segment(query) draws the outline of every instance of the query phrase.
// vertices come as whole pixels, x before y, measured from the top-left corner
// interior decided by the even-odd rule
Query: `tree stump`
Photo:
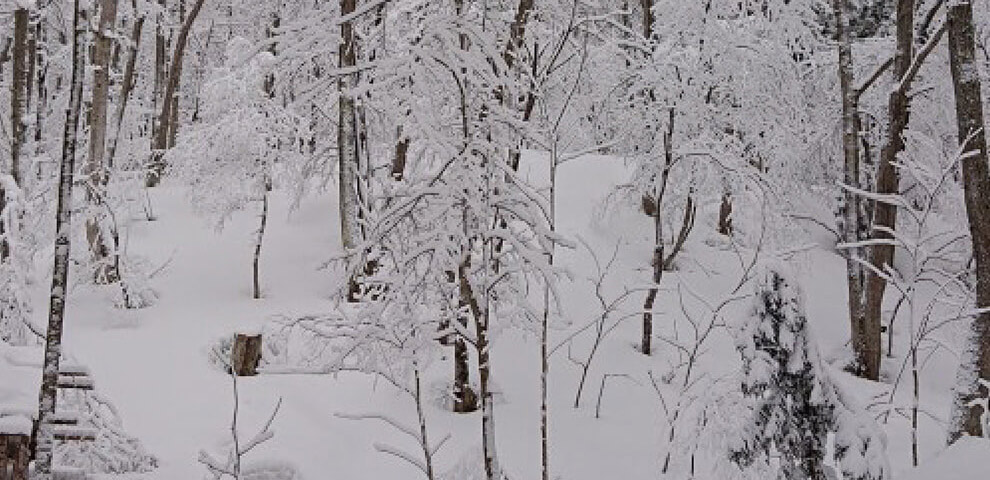
[[[261,334],[235,334],[234,341],[231,353],[231,367],[234,374],[238,376],[251,376],[256,375],[261,356],[262,338]]]
[[[0,433],[0,480],[28,480],[28,468],[30,453],[30,435],[24,434],[10,434]]]

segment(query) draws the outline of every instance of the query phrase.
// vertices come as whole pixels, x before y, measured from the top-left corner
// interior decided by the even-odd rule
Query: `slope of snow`
[[[146,257],[162,270],[151,281],[161,298],[152,308],[129,311],[113,309],[109,287],[79,287],[73,290],[67,314],[65,343],[74,360],[91,368],[98,389],[116,404],[128,432],[138,437],[161,462],[158,470],[136,478],[171,480],[201,478],[207,470],[196,461],[201,448],[223,457],[229,437],[233,399],[230,378],[210,364],[211,347],[234,332],[258,330],[271,319],[330,311],[329,273],[317,267],[340,249],[333,191],[308,198],[292,211],[286,195],[274,195],[262,259],[263,299],[251,299],[251,248],[258,219],[256,212],[240,212],[219,233],[194,215],[180,187],[167,184],[150,192],[159,219],[151,223],[137,219],[128,228],[128,252]],[[580,408],[573,406],[581,369],[571,358],[584,360],[591,346],[589,325],[602,313],[594,295],[592,257],[585,247],[558,250],[558,260],[573,276],[561,286],[563,310],[553,320],[553,353],[550,378],[551,460],[553,475],[570,480],[656,479],[667,448],[668,418],[663,405],[676,401],[677,385],[659,385],[659,396],[651,381],[668,373],[681,361],[677,352],[658,341],[651,358],[637,352],[643,294],[632,295],[613,318],[626,317],[603,342],[590,369]],[[415,417],[414,406],[385,382],[351,372],[334,375],[269,374],[239,379],[241,437],[250,437],[264,422],[280,397],[283,403],[273,426],[275,437],[250,454],[247,461],[278,460],[295,464],[305,479],[419,479],[422,475],[400,459],[375,451],[374,443],[388,443],[415,453],[415,444],[380,422],[350,420],[334,415],[382,412],[411,423]],[[648,282],[652,232],[647,217],[629,209],[600,214],[600,203],[614,185],[624,181],[628,171],[615,159],[591,156],[562,165],[558,179],[558,228],[564,235],[583,240],[605,264],[618,243],[619,252],[604,289],[610,297]],[[494,381],[502,393],[496,412],[498,448],[511,478],[539,478],[539,347],[535,333],[517,329],[499,336],[493,345]],[[666,274],[657,304],[656,329],[666,335],[689,333],[689,324],[680,305],[698,322],[734,288],[745,263],[711,232],[710,222],[718,205],[702,205],[698,225],[675,272]],[[810,320],[823,352],[839,351],[848,335],[842,260],[824,247],[800,255]],[[431,438],[453,437],[436,458],[441,472],[478,455],[481,419],[476,414],[458,415],[443,410],[435,400],[427,411]],[[729,337],[717,331],[706,344],[701,369],[715,377],[733,372],[740,362]],[[905,420],[895,416],[888,427],[892,464],[909,466],[910,444]],[[922,426],[922,460],[941,449],[941,427],[926,418]],[[431,395],[437,398],[452,370],[449,360],[435,363],[426,376]],[[923,393],[923,403],[932,410],[948,410],[946,392]],[[529,176],[545,184],[546,161],[530,156]],[[848,379],[865,404],[882,388]],[[37,305],[47,305],[46,282],[37,282]],[[744,302],[724,311],[729,321],[749,306]],[[941,382],[952,373],[942,370],[926,375]],[[976,447],[967,442],[964,453],[976,453]],[[36,308],[40,324],[47,308]],[[931,478],[913,472],[909,479]]]

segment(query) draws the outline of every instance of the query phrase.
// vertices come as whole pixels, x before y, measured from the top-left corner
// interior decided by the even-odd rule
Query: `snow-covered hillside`
[[[193,213],[182,188],[167,184],[150,192],[159,218],[151,223],[137,218],[129,227],[129,250],[162,267],[151,281],[160,298],[155,306],[135,311],[112,307],[112,288],[85,286],[72,291],[67,315],[65,344],[71,358],[90,367],[99,391],[114,402],[127,430],[159,459],[159,468],[139,478],[169,479],[199,478],[206,470],[197,460],[200,449],[220,453],[229,436],[233,400],[230,378],[211,362],[211,349],[235,332],[256,331],[281,318],[324,313],[336,308],[328,296],[333,273],[317,268],[340,248],[333,195],[320,194],[304,199],[295,209],[286,195],[276,194],[262,262],[263,299],[251,299],[250,263],[256,218],[252,213],[239,213],[220,232]],[[610,299],[648,280],[649,226],[640,213],[603,209],[606,195],[627,176],[620,160],[608,157],[586,157],[562,167],[558,181],[559,229],[566,237],[581,241],[560,253],[560,262],[571,274],[561,285],[563,310],[553,319],[550,388],[551,465],[561,478],[580,480],[655,478],[668,449],[669,413],[682,391],[662,379],[680,360],[675,346],[659,343],[652,358],[638,353],[639,317],[634,314],[644,295],[631,295],[606,322],[619,325],[604,338],[590,368],[579,409],[573,406],[581,369],[595,334],[592,326],[603,311],[594,294],[595,265],[588,246],[604,267],[615,250],[619,252],[603,283],[603,294]],[[380,442],[415,451],[415,444],[381,421],[344,419],[339,414],[386,414],[409,424],[415,421],[414,405],[385,381],[361,373],[313,374],[265,374],[240,379],[239,426],[246,436],[262,426],[280,397],[283,402],[272,427],[276,436],[248,457],[257,461],[278,460],[296,465],[304,478],[377,479],[417,479],[422,474],[400,459],[375,450]],[[497,391],[497,439],[507,471],[515,478],[535,478],[539,468],[539,357],[536,333],[525,328],[503,332],[494,340],[493,373]],[[709,306],[729,297],[752,250],[734,251],[725,240],[701,227],[691,239],[677,270],[664,280],[657,323],[660,337],[685,339],[690,334],[685,311],[704,324]],[[844,318],[843,261],[824,245],[815,245],[790,257],[801,273],[812,327],[822,352],[841,351],[848,327]],[[452,435],[437,458],[441,469],[453,471],[451,478],[465,478],[455,466],[478,460],[479,415],[449,413],[442,404],[451,368],[449,353],[428,368],[429,426],[435,438]],[[729,375],[740,368],[740,359],[724,329],[716,328],[702,356],[703,377]],[[910,455],[906,421],[895,414],[888,425],[889,452],[900,478],[911,478],[904,467]],[[925,373],[923,403],[935,415],[944,415],[949,405],[943,387],[952,371]],[[926,460],[943,449],[942,429],[926,417],[922,425],[921,452]],[[885,388],[850,377],[833,368],[830,372],[865,403]],[[730,325],[746,312],[751,302],[741,300],[721,316]],[[536,155],[526,161],[531,179],[539,181],[546,165]],[[706,403],[708,392],[691,390],[687,402]],[[46,282],[37,282],[37,302],[45,302]]]

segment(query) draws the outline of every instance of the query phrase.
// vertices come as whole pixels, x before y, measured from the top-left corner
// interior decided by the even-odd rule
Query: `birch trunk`
[[[972,7],[969,2],[960,2],[949,7],[947,17],[949,41],[950,65],[954,88],[959,142],[963,145],[962,168],[965,201],[971,235],[976,272],[977,308],[990,308],[990,177],[984,131],[983,110],[978,62],[976,58]],[[990,379],[990,313],[984,312],[973,319],[966,345],[961,356],[948,439],[950,444],[965,434],[979,437],[986,434],[982,420],[983,408],[969,403],[974,400],[987,398]]]
[[[338,82],[339,103],[338,110],[338,157],[339,201],[342,243],[346,250],[355,248],[359,243],[359,231],[358,168],[359,157],[357,131],[357,115],[355,102],[349,91],[353,87],[354,79],[353,75],[340,75]],[[356,66],[356,40],[352,22],[346,22],[341,25],[341,42],[338,52],[339,68],[344,69]],[[341,15],[345,16],[354,12],[357,0],[340,0]]]
[[[61,351],[62,332],[68,283],[72,205],[72,195],[78,123],[81,105],[84,65],[83,38],[87,29],[85,14],[80,8],[80,0],[75,0],[73,12],[72,68],[70,98],[66,111],[56,217],[56,232],[49,318],[45,349],[41,388],[39,393],[38,434],[35,455],[35,468],[38,480],[52,480],[53,432],[49,420],[56,410],[57,384]]]
[[[478,354],[479,388],[479,398],[482,410],[482,446],[485,472],[487,480],[502,480],[502,475],[497,453],[495,439],[494,408],[493,397],[490,387],[490,362],[488,312],[487,301],[484,309],[480,304],[468,277],[469,271],[469,258],[466,254],[458,268],[459,290],[461,299],[467,304],[475,322],[476,336],[476,346]]]

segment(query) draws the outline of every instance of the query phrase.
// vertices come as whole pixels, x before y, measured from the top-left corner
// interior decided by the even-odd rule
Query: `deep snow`
[[[263,299],[253,301],[250,290],[251,247],[257,212],[239,212],[219,233],[193,212],[181,188],[169,183],[150,192],[159,219],[149,222],[136,218],[127,228],[127,251],[164,268],[150,281],[161,297],[155,307],[130,311],[113,308],[109,287],[75,287],[67,309],[65,344],[73,359],[90,367],[98,389],[115,403],[127,429],[160,459],[160,469],[137,478],[172,480],[200,478],[207,472],[196,460],[201,448],[218,453],[229,438],[232,399],[230,379],[209,362],[210,348],[232,332],[258,329],[276,317],[327,312],[332,273],[317,268],[340,248],[333,191],[307,197],[293,210],[287,194],[275,194],[262,260]],[[591,370],[580,409],[572,406],[579,370],[568,358],[568,347],[559,348],[550,362],[551,466],[554,476],[570,480],[656,479],[667,432],[664,414],[647,372],[664,373],[677,359],[660,341],[650,359],[635,352],[640,325],[636,318],[624,321],[604,342]],[[274,424],[275,438],[251,454],[247,460],[281,459],[297,466],[306,479],[415,479],[422,475],[398,459],[375,451],[373,443],[387,442],[415,451],[411,443],[380,422],[340,419],[335,413],[385,412],[412,422],[414,406],[385,382],[351,372],[334,375],[264,375],[239,380],[242,435],[251,435],[264,421],[280,396],[284,401]],[[628,174],[619,161],[605,157],[587,157],[564,164],[559,173],[558,228],[566,236],[583,238],[605,262],[617,242],[624,244],[607,286],[612,294],[647,282],[651,233],[646,218],[637,212],[598,214],[603,197]],[[494,380],[504,395],[495,412],[500,453],[511,478],[539,478],[539,364],[536,334],[512,331],[498,337],[493,348]],[[670,333],[673,324],[684,325],[675,287],[679,283],[716,303],[739,279],[739,259],[711,232],[710,220],[718,205],[704,205],[678,272],[667,275],[658,303],[657,329]],[[808,298],[807,310],[824,357],[838,358],[847,335],[843,262],[823,240],[818,247],[794,257]],[[572,272],[573,280],[562,285],[564,311],[554,321],[554,345],[600,314],[587,277],[593,274],[591,258],[584,248],[559,251],[558,261]],[[452,439],[437,458],[443,471],[479,447],[480,416],[448,414],[433,401],[427,414],[433,439],[452,432]],[[923,480],[961,462],[984,461],[990,451],[976,440],[956,447],[948,458],[925,463],[943,449],[941,426],[925,416],[922,425],[922,470],[898,478]],[[947,417],[953,364],[939,360],[923,376],[922,404],[937,416]],[[888,428],[890,458],[898,475],[909,469],[910,445],[905,421],[894,415]],[[739,359],[726,335],[716,334],[703,364],[713,372],[737,369]],[[843,384],[855,390],[865,403],[884,387],[837,374]],[[452,368],[446,360],[433,365],[427,378],[435,397]],[[36,321],[43,325],[47,311],[47,281],[36,281]],[[610,379],[601,402],[601,419],[594,418],[602,374],[627,374]],[[576,337],[572,353],[586,355],[590,331]],[[531,158],[530,176],[543,177],[546,165]],[[634,295],[623,311],[639,309],[643,295]],[[689,310],[700,315],[703,306],[689,300]]]

